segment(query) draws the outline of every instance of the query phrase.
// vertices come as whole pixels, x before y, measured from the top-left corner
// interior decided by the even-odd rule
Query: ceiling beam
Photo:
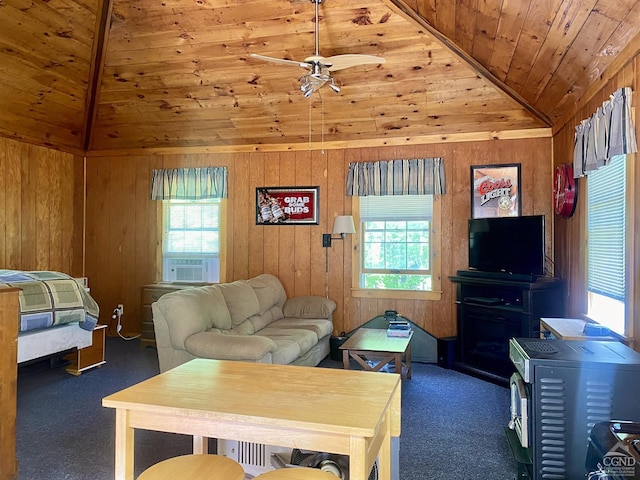
[[[84,128],[81,142],[85,152],[88,151],[91,145],[91,135],[96,113],[97,106],[97,102],[104,63],[104,59],[112,9],[113,0],[99,0],[99,5],[94,34],[91,68],[88,81],[88,87],[85,107]]]
[[[282,151],[326,150],[382,147],[412,145],[424,145],[431,144],[513,140],[537,138],[551,138],[551,127],[530,129],[493,131],[482,131],[463,133],[420,135],[421,136],[401,137],[340,141],[319,141],[295,143],[253,144],[206,146],[161,147],[111,150],[92,150],[87,152],[86,157],[113,157],[194,154],[229,153],[275,152]]]
[[[447,37],[430,24],[427,20],[412,8],[403,0],[381,0],[391,8],[415,23],[420,27],[425,29],[434,39],[472,69],[480,76],[492,84],[508,96],[519,104],[534,117],[541,121],[548,127],[552,127],[553,123],[547,115],[530,104],[521,96],[515,91],[494,75],[486,68]]]

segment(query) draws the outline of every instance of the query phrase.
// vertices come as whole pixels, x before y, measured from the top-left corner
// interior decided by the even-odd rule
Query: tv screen
[[[538,275],[544,275],[545,256],[544,233],[544,215],[531,216],[469,219],[469,269],[488,272],[499,272],[515,274]]]

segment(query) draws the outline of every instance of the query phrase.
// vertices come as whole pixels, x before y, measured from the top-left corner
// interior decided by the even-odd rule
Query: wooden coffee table
[[[396,373],[403,374],[403,367],[405,367],[407,380],[411,378],[411,347],[410,343],[413,332],[407,337],[388,337],[386,329],[378,329],[360,328],[339,347],[343,352],[343,363],[344,369],[350,369],[350,358],[352,358],[366,370],[378,372],[390,362],[394,362]],[[406,361],[401,361],[404,355]]]

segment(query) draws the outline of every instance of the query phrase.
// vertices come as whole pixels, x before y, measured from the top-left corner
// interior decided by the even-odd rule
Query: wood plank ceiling
[[[301,61],[314,52],[314,4],[309,0],[110,0],[0,0],[0,135],[70,151],[103,154],[143,149],[204,148],[233,150],[302,148],[311,142],[340,147],[458,139],[548,135],[548,128],[561,122],[593,84],[636,54],[640,44],[640,3],[636,0],[371,0],[324,0],[320,5],[319,44],[321,56],[353,53],[383,56],[387,63],[349,68],[332,73],[342,92],[337,94],[325,87],[307,99],[301,94],[299,79],[305,69],[251,59],[250,53]]]

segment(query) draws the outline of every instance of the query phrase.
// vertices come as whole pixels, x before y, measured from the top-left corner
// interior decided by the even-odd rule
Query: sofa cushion
[[[295,342],[298,346],[298,351],[295,357],[290,359],[285,363],[289,363],[299,356],[305,353],[313,347],[318,341],[316,334],[310,330],[305,329],[283,328],[279,328],[268,326],[260,331],[258,335],[266,337],[278,344],[278,348],[273,353],[274,358],[274,363],[279,363],[275,359],[280,354],[279,349],[289,341]]]
[[[247,282],[253,289],[258,299],[260,306],[260,314],[263,314],[275,306],[280,309],[280,318],[282,318],[282,308],[286,300],[286,294],[280,280],[275,276],[268,274],[262,274],[248,280]]]
[[[288,338],[279,338],[274,340],[277,346],[275,351],[272,354],[272,363],[277,364],[285,365],[289,364],[295,360],[300,356],[300,347],[298,343]]]
[[[254,319],[260,318],[260,315],[255,315],[235,326],[231,329],[230,333],[238,335],[254,335],[257,331],[254,325]]]
[[[248,318],[259,313],[260,307],[257,296],[247,281],[239,280],[234,282],[217,285],[224,297],[228,309],[230,313],[232,325],[234,327],[238,326]]]
[[[325,319],[331,316],[336,307],[335,302],[327,298],[316,296],[298,296],[287,300],[284,305],[283,309],[284,317],[309,318],[320,319],[324,318]]]
[[[211,358],[223,360],[232,360],[258,362],[262,360],[271,353],[277,351],[278,345],[274,341],[266,337],[254,335],[244,335],[226,334],[222,332],[214,330],[195,334],[191,336],[186,340],[185,345],[188,352],[200,358]]]
[[[270,327],[285,329],[306,329],[314,332],[318,339],[322,339],[326,336],[331,334],[333,330],[333,324],[330,320],[322,319],[312,319],[290,318],[284,318],[271,324]]]
[[[208,328],[217,328],[225,330],[230,329],[232,325],[230,312],[229,311],[223,294],[217,286],[206,286],[201,288],[203,288],[208,296],[206,301],[207,305],[209,318],[211,322]]]
[[[233,328],[233,331],[240,334],[255,334],[275,321],[283,318],[281,308],[275,305],[265,312],[258,315],[255,315],[249,318],[239,325]]]
[[[172,343],[175,347],[184,348],[184,342],[192,333],[201,332],[213,327],[227,329],[231,328],[231,317],[224,298],[216,286],[206,286],[181,290],[167,294],[158,299],[157,305],[164,317],[176,320],[168,323]]]

